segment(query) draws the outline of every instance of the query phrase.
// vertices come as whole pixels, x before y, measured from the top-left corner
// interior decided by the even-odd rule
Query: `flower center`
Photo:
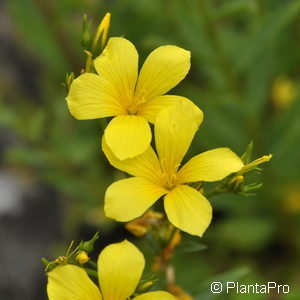
[[[145,98],[146,90],[141,90],[138,95],[133,94],[129,91],[125,91],[127,99],[128,99],[126,105],[125,103],[125,108],[129,115],[136,115],[140,109],[142,105],[146,102],[146,96]]]
[[[176,175],[177,174],[174,174],[162,173],[162,177],[163,183],[166,189],[171,190],[175,187],[176,187],[177,183],[178,183],[178,179]]]
[[[162,178],[163,184],[166,189],[171,190],[178,185],[177,171],[179,166],[179,164],[174,164],[176,165],[170,164],[167,162],[169,161],[164,158],[161,158],[160,161],[162,173]]]
[[[130,103],[132,104],[128,104],[126,107],[126,110],[129,115],[136,115],[138,111],[138,105],[133,103]]]

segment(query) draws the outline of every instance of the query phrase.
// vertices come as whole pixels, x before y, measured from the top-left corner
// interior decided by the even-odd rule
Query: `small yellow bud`
[[[238,174],[242,174],[246,173],[257,166],[263,163],[267,162],[272,158],[272,154],[268,154],[270,155],[265,155],[245,165],[238,173]]]
[[[170,249],[174,250],[177,245],[181,242],[182,238],[181,234],[179,230],[176,230],[170,243],[169,246]]]
[[[283,200],[282,205],[283,203],[283,208],[287,213],[294,214],[299,214],[300,212],[300,193],[299,189],[297,189],[289,187],[289,188],[285,194],[285,197],[281,200]]]
[[[240,175],[233,177],[229,182],[230,185],[232,186],[233,190],[237,190],[238,188],[244,180],[244,176]]]
[[[147,216],[148,218],[152,223],[162,219],[163,218],[163,214],[158,212],[152,211],[151,210],[147,212]]]
[[[164,216],[160,213],[156,212],[149,210],[151,211],[146,212],[143,216],[130,222],[125,225],[125,228],[130,232],[136,236],[140,237],[147,233],[151,228],[153,226],[158,225],[161,220]]]
[[[84,264],[90,260],[88,259],[90,259],[88,255],[85,251],[81,251],[77,254],[76,258],[76,262],[77,260],[80,264]]]
[[[158,255],[154,257],[153,263],[151,267],[152,271],[156,273],[161,272],[165,272],[166,264],[166,262],[163,257]]]
[[[286,76],[282,76],[275,79],[275,80],[272,87],[271,94],[272,100],[276,108],[281,109],[283,109],[289,105],[295,98],[296,92],[296,88],[295,84],[291,79]]]
[[[137,224],[130,222],[125,225],[125,228],[134,235],[138,237],[142,236],[147,233],[147,228],[145,226]]]
[[[92,47],[94,53],[95,49],[96,50],[98,42],[99,42],[101,36],[101,48],[103,49],[107,41],[109,28],[110,26],[110,21],[111,15],[110,13],[106,13],[106,14],[100,23],[97,29],[96,35],[94,39]]]
[[[165,249],[164,247],[163,254],[164,261],[168,261],[172,256],[175,249],[177,245],[181,242],[182,238],[180,231],[177,229],[171,239],[169,243]]]

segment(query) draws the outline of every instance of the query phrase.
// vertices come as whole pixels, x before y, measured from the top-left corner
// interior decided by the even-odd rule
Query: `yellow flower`
[[[195,156],[180,168],[181,162],[188,149],[197,130],[203,119],[203,112],[191,102],[179,101],[177,103],[160,112],[156,118],[155,127],[155,138],[158,157],[150,146],[145,153],[134,158],[121,161],[110,151],[104,135],[102,142],[103,151],[113,166],[130,174],[134,177],[114,182],[106,191],[104,208],[106,216],[121,221],[126,222],[138,217],[142,214],[161,197],[165,195],[164,200],[164,207],[169,220],[175,227],[194,235],[202,236],[212,219],[212,209],[210,203],[200,192],[186,184],[190,182],[206,181],[211,182],[220,180],[232,173],[240,170],[243,166],[241,159],[228,148],[218,148]]]
[[[84,269],[74,265],[67,265],[59,266],[48,273],[48,280],[47,291],[49,300],[126,300],[134,293],[142,274],[145,265],[145,261],[142,253],[131,243],[125,240],[125,241],[107,246],[100,254],[98,258],[98,275],[100,290],[96,285],[88,276]],[[133,300],[177,300],[173,295],[163,291],[156,291],[143,294],[133,298]]]
[[[159,111],[182,97],[164,94],[178,84],[186,75],[190,67],[190,52],[176,46],[167,45],[158,48],[151,53],[146,60],[138,76],[138,54],[133,44],[124,38],[113,37],[109,40],[107,46],[99,57],[95,59],[94,65],[98,74],[88,73],[83,74],[73,81],[67,98],[66,98],[70,112],[76,119],[94,119],[106,117],[114,117],[108,125],[104,133],[107,144],[117,158],[121,160],[134,157],[144,152],[149,146],[151,139],[151,131],[148,122],[153,123]]]

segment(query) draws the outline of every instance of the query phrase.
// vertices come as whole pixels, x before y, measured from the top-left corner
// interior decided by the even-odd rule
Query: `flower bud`
[[[238,173],[239,175],[246,173],[255,168],[259,165],[263,163],[267,162],[272,158],[272,154],[268,154],[270,155],[265,155],[245,165]]]
[[[90,260],[88,259],[90,259],[88,255],[85,251],[81,251],[77,254],[76,258],[76,262],[77,260],[80,264],[84,264]]]
[[[151,278],[150,278],[146,280],[141,280],[136,290],[137,293],[140,294],[148,292],[156,283],[158,279],[159,278],[153,277]]]
[[[110,13],[106,13],[106,14],[103,18],[98,27],[97,30],[93,43],[92,50],[94,55],[95,53],[101,37],[101,41],[100,45],[102,50],[105,46],[107,41],[109,28],[110,26],[110,20],[111,16]]]
[[[234,177],[229,181],[230,189],[233,191],[238,191],[241,186],[241,185],[244,181],[244,176],[240,175]]]
[[[297,93],[296,89],[296,85],[295,82],[288,77],[286,76],[281,76],[277,78],[276,78],[273,84],[271,91],[271,98],[274,105],[277,109],[281,110],[289,106],[294,100]]]
[[[84,242],[82,241],[79,246],[79,250],[80,250],[84,251],[88,253],[92,252],[94,248],[94,244],[95,242],[99,237],[99,233],[97,232],[92,238],[92,239],[88,241],[84,241]]]
[[[82,27],[81,42],[83,49],[90,49],[91,41],[91,21],[88,21],[87,16],[88,15],[83,15],[82,23]]]
[[[155,226],[159,225],[163,217],[164,216],[160,213],[156,212],[149,210],[151,211],[146,212],[143,216],[132,221],[126,224],[125,227],[127,230],[136,236],[140,237],[147,233],[154,226]]]

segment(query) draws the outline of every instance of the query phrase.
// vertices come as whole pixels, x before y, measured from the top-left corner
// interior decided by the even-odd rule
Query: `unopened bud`
[[[253,141],[251,141],[247,146],[246,150],[241,157],[242,160],[244,164],[248,164],[251,160],[252,155],[253,151]]]
[[[147,280],[141,280],[136,290],[137,293],[140,294],[148,292],[156,283],[158,279],[155,277],[156,278],[152,278]]]
[[[140,237],[147,233],[147,229],[146,227],[142,225],[136,224],[130,222],[125,225],[125,228],[134,235],[138,237]]]
[[[85,251],[81,251],[77,254],[76,258],[76,262],[77,260],[80,264],[84,264],[90,260],[88,259],[90,259],[88,255]]]
[[[51,262],[46,259],[47,258],[42,258],[41,260],[44,266],[47,267]]]
[[[238,190],[241,185],[244,181],[244,176],[240,175],[233,177],[229,182],[230,185],[232,190],[234,191]]]
[[[173,236],[171,241],[170,242],[169,246],[172,250],[175,249],[176,246],[181,242],[182,238],[181,234],[179,230],[176,230],[176,231]]]
[[[279,76],[274,82],[271,91],[271,97],[274,104],[276,108],[281,109],[283,109],[289,106],[295,98],[295,97],[297,93],[296,86],[295,82],[288,77],[286,76]]]
[[[94,39],[92,47],[93,53],[94,55],[100,39],[101,37],[101,44],[100,42],[101,49],[103,49],[107,41],[109,28],[110,26],[110,21],[111,15],[110,13],[106,13],[106,14],[100,23],[97,29],[96,35]]]
[[[265,155],[245,165],[238,173],[239,174],[243,174],[248,172],[256,167],[261,164],[267,162],[272,158],[272,154],[268,154],[270,155]]]
[[[148,211],[141,217],[130,222],[125,225],[125,228],[130,232],[136,236],[140,237],[147,233],[152,227],[153,226],[155,226],[159,224],[163,217],[164,216],[160,213],[152,211]]]
[[[95,242],[99,237],[99,233],[97,232],[92,238],[91,240],[83,242],[81,242],[79,246],[79,250],[86,251],[84,252],[90,253],[92,252],[94,248],[94,244]]]
[[[204,194],[205,191],[203,187],[202,186],[199,190],[200,193],[203,194]]]
[[[75,77],[74,73],[72,71],[71,73],[67,73],[66,76],[66,80],[65,85],[67,89],[68,92],[69,90],[71,85]]]
[[[89,21],[88,22],[87,15],[83,15],[82,23],[82,27],[81,42],[83,48],[86,49],[90,49],[91,39],[91,21]]]

